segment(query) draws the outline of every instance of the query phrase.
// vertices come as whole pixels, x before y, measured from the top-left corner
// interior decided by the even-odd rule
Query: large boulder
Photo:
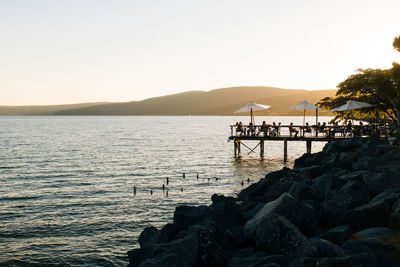
[[[388,203],[384,201],[378,202],[371,202],[351,210],[346,213],[346,217],[351,228],[355,230],[360,230],[371,227],[386,226],[388,223],[391,212],[391,207]]]
[[[335,227],[320,235],[318,237],[323,239],[328,240],[338,245],[340,245],[349,240],[351,233],[349,225],[341,225],[336,227]]]
[[[315,189],[309,185],[303,180],[304,181],[296,181],[294,182],[289,190],[289,193],[294,196],[301,200],[318,200],[320,199],[315,191]]]
[[[324,258],[316,257],[315,258],[311,257],[305,257],[298,259],[291,263],[291,267],[303,266],[328,267],[356,267],[367,266],[369,267],[382,266],[377,263],[375,257],[371,254],[364,253],[360,254],[348,256],[338,257],[328,257]]]
[[[329,257],[341,257],[345,256],[345,253],[343,249],[339,246],[327,240],[322,239],[318,238],[313,238],[311,239],[310,240],[310,247],[308,247],[307,252],[306,250],[305,256],[310,257],[318,257],[322,258]]]
[[[209,211],[209,207],[205,206],[199,206],[195,207],[189,206],[179,206],[175,208],[174,217],[174,224],[185,226],[187,226],[195,224],[200,222],[203,218]]]
[[[249,220],[245,226],[245,232],[247,236],[251,236],[255,229],[258,224],[262,221],[268,216],[273,213],[278,214],[284,217],[294,224],[295,224],[298,229],[307,235],[311,235],[315,233],[318,229],[318,222],[314,213],[313,208],[305,204],[298,200],[288,193],[283,193],[279,198],[264,205],[264,207],[250,220]]]
[[[394,231],[388,228],[384,227],[374,227],[372,228],[368,228],[361,231],[355,233],[355,235],[364,240],[372,241],[376,241],[393,236],[395,233]]]
[[[394,189],[400,189],[400,169],[384,169],[378,171],[370,172],[365,175],[363,179],[364,183],[368,186],[368,188],[372,193],[377,194],[387,190]]]
[[[160,232],[159,230],[152,226],[145,228],[141,233],[138,239],[141,249],[142,248],[150,247],[151,246],[159,240]]]
[[[255,242],[257,248],[263,250],[270,255],[277,254],[281,254],[291,258],[293,258],[304,253],[309,244],[308,239],[289,221],[285,218],[277,214],[272,213],[263,217],[255,223],[250,223],[245,231]]]

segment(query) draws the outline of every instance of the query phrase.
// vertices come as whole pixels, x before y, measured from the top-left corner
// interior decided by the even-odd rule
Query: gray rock
[[[394,231],[388,228],[384,227],[375,227],[371,228],[368,228],[361,231],[355,233],[355,234],[365,240],[372,241],[377,241],[387,237],[393,236],[395,233]]]
[[[139,267],[182,267],[186,266],[181,262],[179,257],[177,255],[170,253],[161,253],[163,254],[159,254],[152,258],[150,258],[146,260],[139,265]]]
[[[314,233],[318,228],[318,223],[316,218],[314,212],[313,208],[305,204],[298,200],[288,193],[283,193],[279,198],[264,205],[264,206],[251,220],[246,223],[244,230],[246,236],[252,236],[255,230],[256,226],[268,216],[273,213],[278,214],[284,217],[297,226],[297,228],[305,234],[310,234]]]
[[[161,229],[158,242],[161,243],[166,243],[171,241],[174,240],[177,235],[177,234],[186,229],[184,226],[175,224],[168,223]]]
[[[289,262],[288,261],[286,256],[280,255],[270,255],[272,256],[260,255],[259,253],[255,253],[255,254],[247,256],[248,257],[240,257],[236,256],[232,257],[228,264],[228,267],[235,267],[252,266],[256,267],[267,266],[287,266]]]
[[[371,227],[385,226],[389,220],[389,217],[391,213],[391,208],[389,204],[383,201],[379,202],[371,202],[367,204],[361,206],[347,212],[346,215],[348,222],[352,229],[356,230],[360,230]]]
[[[202,220],[204,216],[208,213],[209,209],[207,206],[200,206],[196,207],[188,206],[179,206],[175,208],[174,217],[174,223],[180,225],[187,226],[198,223]]]
[[[351,233],[349,226],[350,225],[342,225],[330,229],[330,230],[318,236],[320,238],[328,240],[338,245],[340,245],[349,240]]]
[[[363,179],[364,183],[367,185],[370,192],[377,194],[387,190],[394,189],[400,189],[400,170],[396,169],[386,169],[374,172],[370,172],[365,175]]]
[[[158,241],[160,235],[160,231],[154,227],[152,226],[145,228],[141,233],[138,239],[138,241],[140,245],[141,248],[144,248],[149,247]]]
[[[252,234],[252,236],[256,243],[256,247],[267,252],[267,254],[281,254],[291,258],[304,253],[304,252],[309,245],[309,241],[290,221],[279,215],[272,213],[264,217],[256,224],[252,224],[248,232]]]

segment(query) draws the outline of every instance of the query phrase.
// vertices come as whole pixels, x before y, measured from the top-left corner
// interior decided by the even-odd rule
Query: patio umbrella
[[[251,119],[251,123],[254,125],[255,124],[253,112],[256,111],[265,110],[271,107],[267,105],[258,104],[253,102],[250,102],[245,106],[233,112],[234,113],[243,113],[250,112]]]
[[[352,110],[362,108],[374,106],[368,103],[351,100],[348,100],[345,104],[339,107],[331,109],[330,111],[333,112],[344,111],[348,110]],[[352,116],[352,111],[351,113],[351,118]]]
[[[345,104],[341,106],[330,110],[331,112],[336,111],[343,111],[357,109],[367,107],[371,107],[372,105],[368,103],[351,100],[348,100]]]
[[[296,110],[304,110],[303,119],[303,127],[305,124],[305,114],[306,110],[315,110],[316,112],[316,126],[318,123],[318,110],[320,109],[322,109],[317,106],[310,103],[306,100],[302,101],[297,104],[289,107],[289,109]]]

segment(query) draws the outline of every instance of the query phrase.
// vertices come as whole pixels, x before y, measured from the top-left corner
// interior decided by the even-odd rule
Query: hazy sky
[[[243,85],[262,85],[298,89],[332,89],[358,68],[389,68],[394,60],[400,63],[400,55],[391,47],[394,37],[400,35],[400,0],[394,0],[247,0],[212,0],[114,0],[0,0],[0,105],[51,104],[108,101],[128,101],[192,90],[210,90],[216,88]]]

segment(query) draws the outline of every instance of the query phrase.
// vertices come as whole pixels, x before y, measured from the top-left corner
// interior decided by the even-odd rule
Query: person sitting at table
[[[349,120],[346,126],[345,133],[345,135],[348,134],[348,136],[352,136],[352,124],[351,120]]]
[[[264,120],[262,124],[260,127],[260,132],[261,132],[265,135],[263,136],[267,136],[269,128],[269,124],[268,126]]]
[[[295,133],[295,137],[299,136],[298,135],[298,131],[299,132],[296,128],[294,128],[292,121],[289,126],[289,130],[290,136],[291,138],[292,136],[293,131]]]
[[[311,133],[312,132],[311,127],[310,128],[308,121],[304,127],[303,132],[303,137],[305,133]]]
[[[273,122],[271,131],[270,132],[270,136],[275,137],[279,136],[278,135],[278,127],[275,122]]]
[[[255,132],[255,130],[256,130],[254,125],[250,122],[247,130],[247,136],[254,136]]]
[[[242,136],[243,132],[243,125],[241,121],[238,123],[236,123],[236,132],[237,134],[240,133],[239,135]]]

